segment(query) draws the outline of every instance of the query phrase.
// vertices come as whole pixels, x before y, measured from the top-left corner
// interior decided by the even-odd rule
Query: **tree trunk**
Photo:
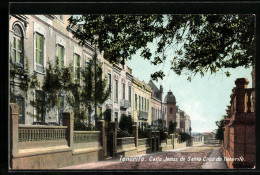
[[[95,102],[95,105],[94,103],[95,107],[95,115],[94,113],[95,121],[95,128],[97,125],[97,105],[96,90],[97,80],[96,69],[97,65],[96,67],[97,56],[96,53],[97,55],[96,51],[96,47],[95,45],[95,49],[94,64],[94,74],[95,78],[94,82],[95,90],[95,100],[94,98]]]

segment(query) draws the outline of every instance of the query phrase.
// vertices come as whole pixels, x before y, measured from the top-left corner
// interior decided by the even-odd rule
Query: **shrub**
[[[108,124],[111,120],[111,109],[106,109],[103,114],[105,122],[105,125],[108,126]]]
[[[138,129],[138,138],[147,138],[147,132],[140,129]]]
[[[81,122],[74,122],[74,130],[77,131],[86,131],[87,129],[87,127],[85,123]]]
[[[169,129],[168,130],[169,134],[171,134],[175,132],[176,130],[177,123],[172,121],[172,119],[169,123]]]
[[[185,142],[185,141],[190,139],[192,137],[190,135],[184,132],[185,133],[180,132],[179,134],[181,137],[181,142]]]
[[[132,120],[131,116],[127,116],[123,114],[121,117],[119,124],[119,128],[126,131],[131,134],[133,133],[133,131],[132,127],[134,124],[133,120]]]
[[[160,127],[159,129],[160,137],[160,141],[165,140],[166,140],[168,135],[167,132],[166,134],[167,130],[168,129]]]

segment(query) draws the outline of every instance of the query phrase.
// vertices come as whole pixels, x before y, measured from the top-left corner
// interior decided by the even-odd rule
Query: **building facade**
[[[166,127],[169,127],[169,123],[170,121],[175,122],[176,122],[176,99],[172,92],[170,90],[165,97],[164,102],[164,103],[166,107]]]
[[[108,100],[103,104],[102,108],[102,112],[103,112],[107,109],[111,109],[111,120],[113,121],[120,122],[120,119],[122,115],[132,116],[133,115],[132,111],[133,101],[132,82],[133,80],[132,71],[127,65],[117,64],[111,65],[107,60],[103,59],[102,58],[103,66],[103,73],[106,78],[107,76],[108,85],[111,89],[111,94]]]
[[[162,122],[165,123],[165,119],[163,118],[162,111],[162,100],[163,92],[163,88],[161,85],[159,90],[155,85],[151,79],[148,84],[151,88],[152,89],[151,102],[152,120],[152,124],[153,126],[157,126],[159,125],[158,121],[160,118]]]
[[[143,81],[142,82],[136,78],[134,76],[133,81],[133,97],[134,101],[133,106],[133,114],[134,122],[136,122],[139,127],[143,128],[148,125],[151,125],[152,120],[151,117],[151,97],[152,91],[150,87]]]
[[[60,67],[73,66],[73,73],[74,79],[78,78],[77,72],[80,68],[85,66],[89,58],[92,58],[94,53],[94,49],[91,45],[87,44],[84,46],[79,46],[77,41],[73,37],[71,31],[72,29],[68,28],[68,15],[10,15],[9,31],[10,51],[10,60],[15,64],[20,66],[25,70],[27,62],[29,74],[36,73],[38,81],[42,84],[43,78],[46,74],[46,68],[49,64],[54,65],[57,59]],[[35,122],[53,122],[60,123],[60,113],[68,108],[68,106],[64,100],[64,94],[60,93],[60,97],[62,105],[61,109],[55,109],[47,113],[44,111],[38,111],[30,105],[30,101],[35,101],[37,97],[44,98],[45,95],[42,89],[33,89],[28,92],[28,97],[22,94],[18,87],[14,86],[15,102],[20,105],[21,118],[20,122],[26,124],[31,124]],[[18,79],[16,79],[13,84],[17,83]],[[29,117],[28,113],[32,114]]]

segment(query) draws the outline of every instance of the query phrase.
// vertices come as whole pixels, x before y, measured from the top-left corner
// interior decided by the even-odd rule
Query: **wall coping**
[[[118,139],[122,139],[120,140],[127,139],[133,138],[133,139],[136,137],[121,137],[123,138],[116,138]]]
[[[65,129],[68,127],[66,126],[56,126],[42,125],[32,125],[20,124],[19,123],[18,128],[41,128],[56,129]]]
[[[74,131],[74,133],[81,134],[97,134],[101,132],[99,131]]]

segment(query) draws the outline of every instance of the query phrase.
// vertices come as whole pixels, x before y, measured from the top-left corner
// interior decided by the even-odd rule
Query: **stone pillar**
[[[67,126],[66,138],[68,142],[68,146],[73,150],[73,145],[74,129],[74,113],[72,112],[63,112],[62,116],[63,118],[63,125],[66,126]]]
[[[105,122],[104,120],[101,120],[97,121],[97,127],[100,132],[101,132],[100,135],[100,141],[101,145],[103,148],[103,156],[106,157],[107,157],[107,146],[105,134]]]
[[[245,96],[245,90],[247,87],[247,86],[249,83],[248,79],[244,78],[239,78],[235,81],[236,87],[235,91],[236,97],[236,113],[241,113],[245,112],[246,103]]]
[[[11,103],[10,104],[10,140],[9,144],[11,153],[10,154],[10,159],[8,159],[12,162],[10,162],[11,168],[13,168],[12,159],[13,159],[13,155],[18,154],[19,150],[18,143],[18,126],[19,106],[17,104]]]
[[[136,125],[131,126],[133,127],[133,135],[135,139],[135,147],[138,147],[138,126]]]
[[[111,145],[113,148],[112,147],[113,157],[117,156],[116,155],[117,151],[117,123],[115,121],[111,121],[109,124],[109,136],[111,140]]]
[[[174,144],[175,138],[175,134],[171,134],[171,140],[173,147],[174,150]]]
[[[168,132],[164,132],[165,134],[166,136],[167,134],[166,141],[166,146],[168,143]]]
[[[149,144],[151,150],[152,148],[152,129],[151,128],[147,128],[146,130],[148,139],[149,139]]]

